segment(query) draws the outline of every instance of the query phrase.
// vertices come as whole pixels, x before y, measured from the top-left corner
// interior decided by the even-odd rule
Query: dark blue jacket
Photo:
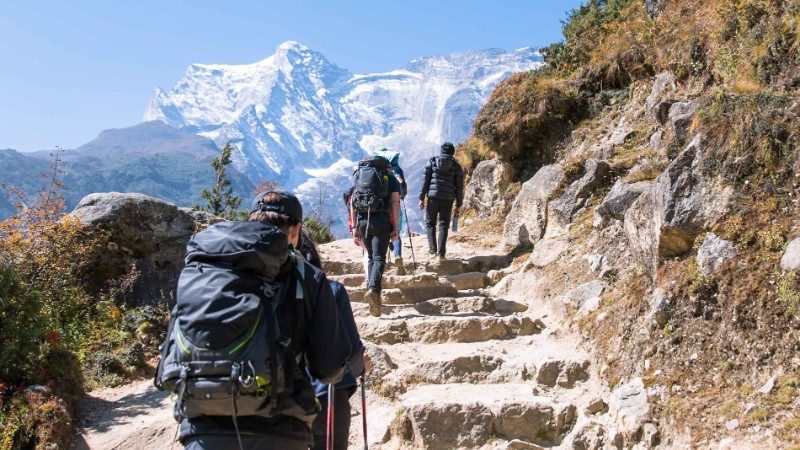
[[[352,349],[348,363],[348,367],[341,381],[335,384],[336,390],[341,390],[343,389],[355,391],[357,385],[356,381],[356,377],[361,375],[364,370],[364,347],[357,329],[350,303],[349,297],[345,288],[341,283],[329,280],[333,293],[335,302],[339,312],[344,330],[347,332]],[[323,383],[315,379],[314,386],[317,397],[326,396],[328,391],[328,384]]]

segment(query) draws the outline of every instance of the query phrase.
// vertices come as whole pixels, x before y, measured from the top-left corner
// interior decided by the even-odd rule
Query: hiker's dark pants
[[[337,389],[335,392],[334,407],[334,450],[346,450],[348,447],[349,434],[351,422],[351,415],[349,399],[353,392],[353,388]],[[323,450],[326,448],[327,422],[327,396],[318,397],[322,407],[312,426],[312,431],[314,435],[314,445],[311,450]]]
[[[448,236],[454,200],[445,200],[433,198],[428,198],[426,206],[426,223],[429,252],[437,254],[444,257],[446,253],[446,243]],[[437,223],[439,228],[438,242],[436,236],[436,231]]]
[[[369,222],[365,220],[359,221],[357,230],[362,238],[368,254],[368,288],[381,293],[381,280],[385,267],[391,231],[391,226],[388,221],[372,219]]]

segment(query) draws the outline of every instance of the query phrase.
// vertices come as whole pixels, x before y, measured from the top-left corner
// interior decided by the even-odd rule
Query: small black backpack
[[[374,212],[387,210],[389,206],[389,177],[392,176],[389,172],[390,162],[381,156],[372,156],[359,162],[358,167],[354,173],[354,188],[351,201],[355,211],[360,212]]]
[[[290,251],[286,234],[274,226],[259,222],[220,222],[194,235],[187,246],[186,266],[179,277],[176,305],[173,312],[155,379],[156,388],[173,392],[176,398],[173,415],[177,421],[200,416],[231,416],[238,433],[237,416],[253,416],[272,417],[278,414],[293,415],[306,421],[308,413],[291,400],[292,378],[297,376],[302,355],[297,355],[288,330],[281,330],[278,314],[288,307],[297,307],[306,321],[310,319],[312,308],[302,286],[306,267],[302,258]]]

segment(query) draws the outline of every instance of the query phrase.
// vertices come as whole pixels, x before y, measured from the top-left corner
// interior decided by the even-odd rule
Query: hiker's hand
[[[420,211],[424,210],[424,202],[425,201],[421,200],[419,202],[419,209]]]
[[[373,364],[371,358],[366,354],[364,354],[363,357],[364,367],[364,371],[363,375],[366,377],[367,376],[371,373],[373,366]]]
[[[390,241],[394,241],[398,238],[399,234],[399,232],[395,229],[394,228],[390,235]]]

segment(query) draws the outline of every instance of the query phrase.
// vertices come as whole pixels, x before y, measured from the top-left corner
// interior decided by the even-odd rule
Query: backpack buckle
[[[239,384],[245,388],[250,388],[255,383],[256,379],[256,371],[251,361],[246,361],[246,366],[242,372],[238,377]]]

